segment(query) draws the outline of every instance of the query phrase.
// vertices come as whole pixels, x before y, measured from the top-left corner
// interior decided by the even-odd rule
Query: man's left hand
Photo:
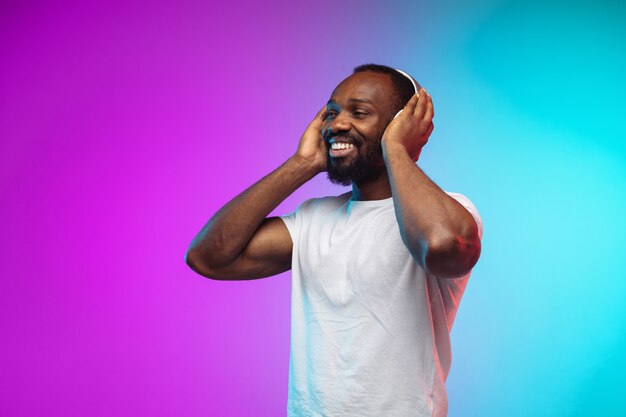
[[[384,132],[382,139],[383,144],[389,145],[398,143],[403,146],[414,161],[418,160],[422,148],[427,142],[434,128],[432,121],[434,114],[434,109],[431,96],[422,87],[418,97],[417,93],[410,99],[397,117],[391,121]]]

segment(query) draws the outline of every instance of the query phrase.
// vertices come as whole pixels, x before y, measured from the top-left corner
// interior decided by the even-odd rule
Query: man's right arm
[[[194,238],[186,254],[186,262],[195,272],[210,278],[224,280],[238,280],[262,278],[290,270],[293,243],[286,227],[282,220],[277,217],[267,218],[268,214],[303,184],[324,170],[326,161],[326,148],[320,133],[325,111],[325,106],[316,116],[303,135],[296,153],[278,168],[233,199],[217,212]]]

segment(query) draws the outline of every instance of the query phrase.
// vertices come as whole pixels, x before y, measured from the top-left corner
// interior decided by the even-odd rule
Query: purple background
[[[420,5],[409,1],[275,2],[3,2],[0,6],[0,112],[1,278],[0,416],[278,416],[285,415],[289,356],[290,274],[249,282],[221,282],[204,279],[185,266],[184,255],[191,240],[217,208],[279,165],[294,152],[301,133],[335,87],[357,65],[371,61],[408,70],[434,96],[437,126],[419,164],[442,188],[466,194],[477,206],[486,224],[483,255],[471,279],[453,331],[454,361],[449,379],[450,416],[556,416],[623,415],[626,409],[616,393],[626,366],[623,356],[625,326],[623,244],[626,172],[624,139],[624,7],[612,2],[514,2],[481,0],[476,2],[449,1]],[[345,192],[319,176],[296,192],[275,213],[287,213],[308,197]]]

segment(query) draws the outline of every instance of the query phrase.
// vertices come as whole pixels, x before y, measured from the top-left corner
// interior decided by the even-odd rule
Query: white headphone
[[[412,85],[413,85],[415,93],[419,96],[419,93],[418,86],[415,81],[410,75],[403,71],[399,69],[394,69],[404,76],[410,80]],[[394,119],[398,117],[403,110],[402,108],[394,117]]]

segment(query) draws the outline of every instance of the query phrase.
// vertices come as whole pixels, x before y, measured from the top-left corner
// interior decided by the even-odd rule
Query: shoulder
[[[313,216],[323,215],[336,210],[342,207],[348,203],[351,197],[351,192],[336,196],[326,196],[306,199],[293,211],[280,217],[287,222],[295,221],[296,219],[300,219],[304,217],[309,218]]]
[[[310,212],[323,213],[335,210],[343,206],[348,203],[351,197],[351,193],[349,192],[336,196],[326,196],[307,199],[300,204],[296,211],[303,212]]]

